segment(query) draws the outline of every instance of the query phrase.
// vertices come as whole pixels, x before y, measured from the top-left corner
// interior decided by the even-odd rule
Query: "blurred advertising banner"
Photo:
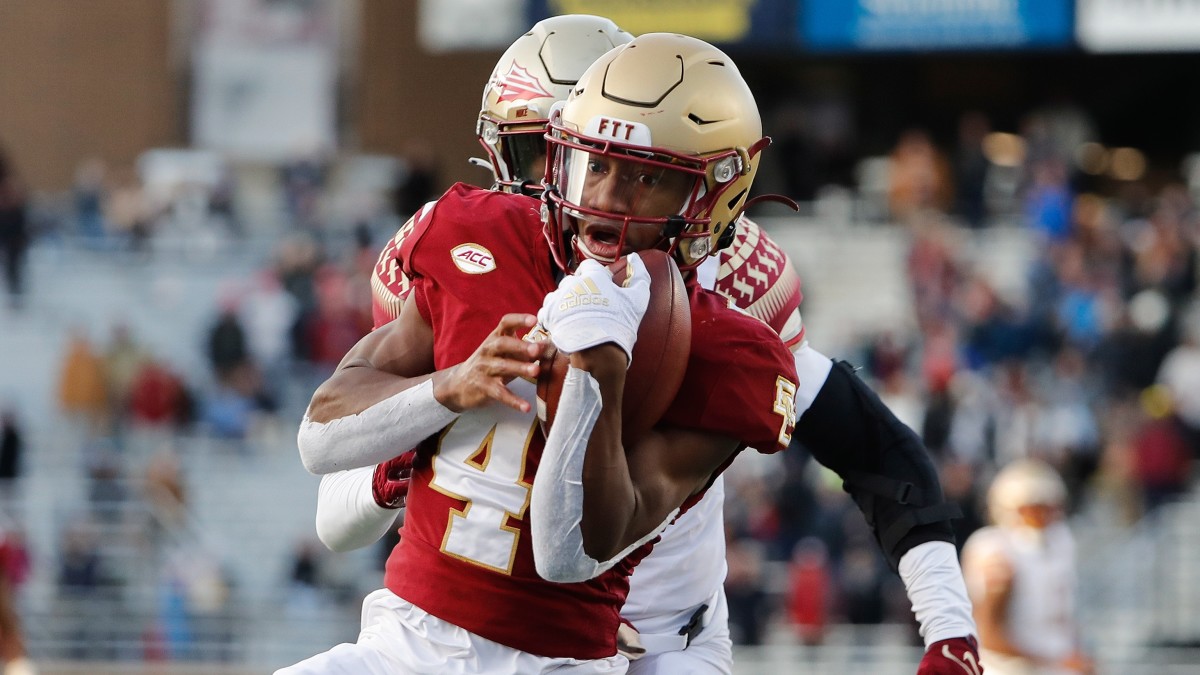
[[[191,114],[192,145],[244,160],[277,161],[329,151],[336,147],[337,50],[338,46],[337,5],[336,0],[203,0],[194,5],[194,39],[192,47],[193,92]]]
[[[1071,44],[1073,27],[1072,18],[1073,0],[806,0],[799,18],[799,34],[802,49],[819,51],[895,50],[948,50],[1003,49],[1038,47],[1065,47]]]
[[[590,14],[608,17],[624,30],[636,35],[651,32],[679,32],[720,44],[737,44],[744,47],[783,45],[792,40],[788,27],[794,23],[795,3],[788,0],[529,0],[529,25],[550,16],[565,14]]]
[[[525,24],[526,0],[420,0],[418,19],[418,33],[422,48],[433,53],[461,50],[504,50],[533,23]]]
[[[1077,0],[1077,40],[1084,49],[1098,52],[1200,51],[1200,0]]]

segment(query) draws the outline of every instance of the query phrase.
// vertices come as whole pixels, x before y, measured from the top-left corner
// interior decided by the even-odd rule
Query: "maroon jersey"
[[[632,567],[650,550],[646,545],[604,574],[583,583],[559,584],[540,579],[535,570],[527,511],[529,495],[545,441],[535,415],[496,404],[467,412],[429,441],[414,469],[401,540],[388,560],[384,582],[393,592],[430,613],[485,638],[516,649],[548,657],[601,658],[616,653],[616,633]],[[433,328],[435,367],[443,369],[467,359],[507,312],[535,313],[557,281],[535,199],[458,184],[421,214],[400,245],[398,256],[419,310]],[[728,308],[724,297],[692,288],[693,336],[686,387],[692,389],[672,407],[672,423],[719,433],[769,451],[784,448],[795,412],[777,413],[779,381],[796,381],[791,355],[765,323]],[[534,384],[517,379],[509,387],[534,403]]]
[[[411,283],[400,267],[399,252],[404,241],[414,230],[417,222],[433,208],[431,202],[411,217],[405,224],[401,226],[380,252],[371,278],[372,300],[372,312],[375,329],[398,317],[405,298],[411,289]]]
[[[756,223],[744,216],[738,222],[732,245],[718,252],[711,264],[716,272],[698,274],[701,285],[728,298],[737,306],[770,325],[790,348],[798,344],[805,338],[799,308],[802,299],[801,280],[788,256]],[[400,252],[404,241],[414,230],[417,222],[429,212],[432,202],[406,222],[380,252],[372,278],[372,310],[376,328],[396,318],[411,287],[410,281],[401,269]]]

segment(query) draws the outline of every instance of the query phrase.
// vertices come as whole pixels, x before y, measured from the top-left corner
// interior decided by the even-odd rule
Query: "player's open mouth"
[[[615,262],[623,253],[621,243],[621,227],[612,225],[589,223],[584,225],[579,236],[579,243],[585,254],[602,262]]]

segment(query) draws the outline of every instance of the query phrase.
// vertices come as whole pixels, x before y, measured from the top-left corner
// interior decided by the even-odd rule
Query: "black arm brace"
[[[854,372],[854,368],[845,361],[837,361],[810,408],[802,416],[795,427],[795,435],[821,464],[835,471],[843,480],[845,489],[853,498],[865,517],[891,566],[897,570],[902,555],[917,545],[930,541],[955,542],[950,520],[961,517],[959,507],[944,500],[936,468],[916,433],[897,419],[879,398]]]

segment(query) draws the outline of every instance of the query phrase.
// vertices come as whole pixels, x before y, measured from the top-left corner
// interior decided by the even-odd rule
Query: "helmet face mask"
[[[546,119],[537,119],[527,122],[508,122],[494,119],[484,111],[477,124],[477,135],[489,158],[497,187],[510,192],[522,192],[525,183],[537,183],[544,174],[546,154],[545,129]]]
[[[545,203],[546,232],[560,266],[567,269],[583,255],[606,263],[635,250],[653,247],[672,252],[681,270],[691,270],[716,249],[743,209],[757,168],[759,152],[770,142],[761,135],[761,124],[752,94],[730,59],[710,44],[680,34],[646,34],[600,58],[582,77],[565,104],[552,117],[549,127]],[[601,231],[602,237],[589,236],[594,222],[616,231]]]
[[[632,146],[611,142],[596,144],[580,139],[559,128],[554,130],[556,148],[552,170],[557,191],[548,196],[560,217],[559,230],[573,235],[574,253],[609,263],[633,251],[654,248],[667,250],[685,240],[707,245],[703,232],[706,220],[690,218],[685,214],[703,211],[702,202],[706,199],[704,163],[689,157],[645,151]],[[696,229],[700,234],[681,233],[673,239],[665,234],[681,227]]]
[[[483,91],[480,113],[476,125],[476,135],[487,156],[485,165],[491,167],[496,188],[511,192],[528,192],[527,184],[538,184],[544,174],[546,147],[544,135],[550,112],[554,104],[566,98],[581,75],[594,60],[614,47],[628,42],[633,38],[606,18],[588,15],[564,15],[549,18],[539,22],[510,46],[498,61]]]

